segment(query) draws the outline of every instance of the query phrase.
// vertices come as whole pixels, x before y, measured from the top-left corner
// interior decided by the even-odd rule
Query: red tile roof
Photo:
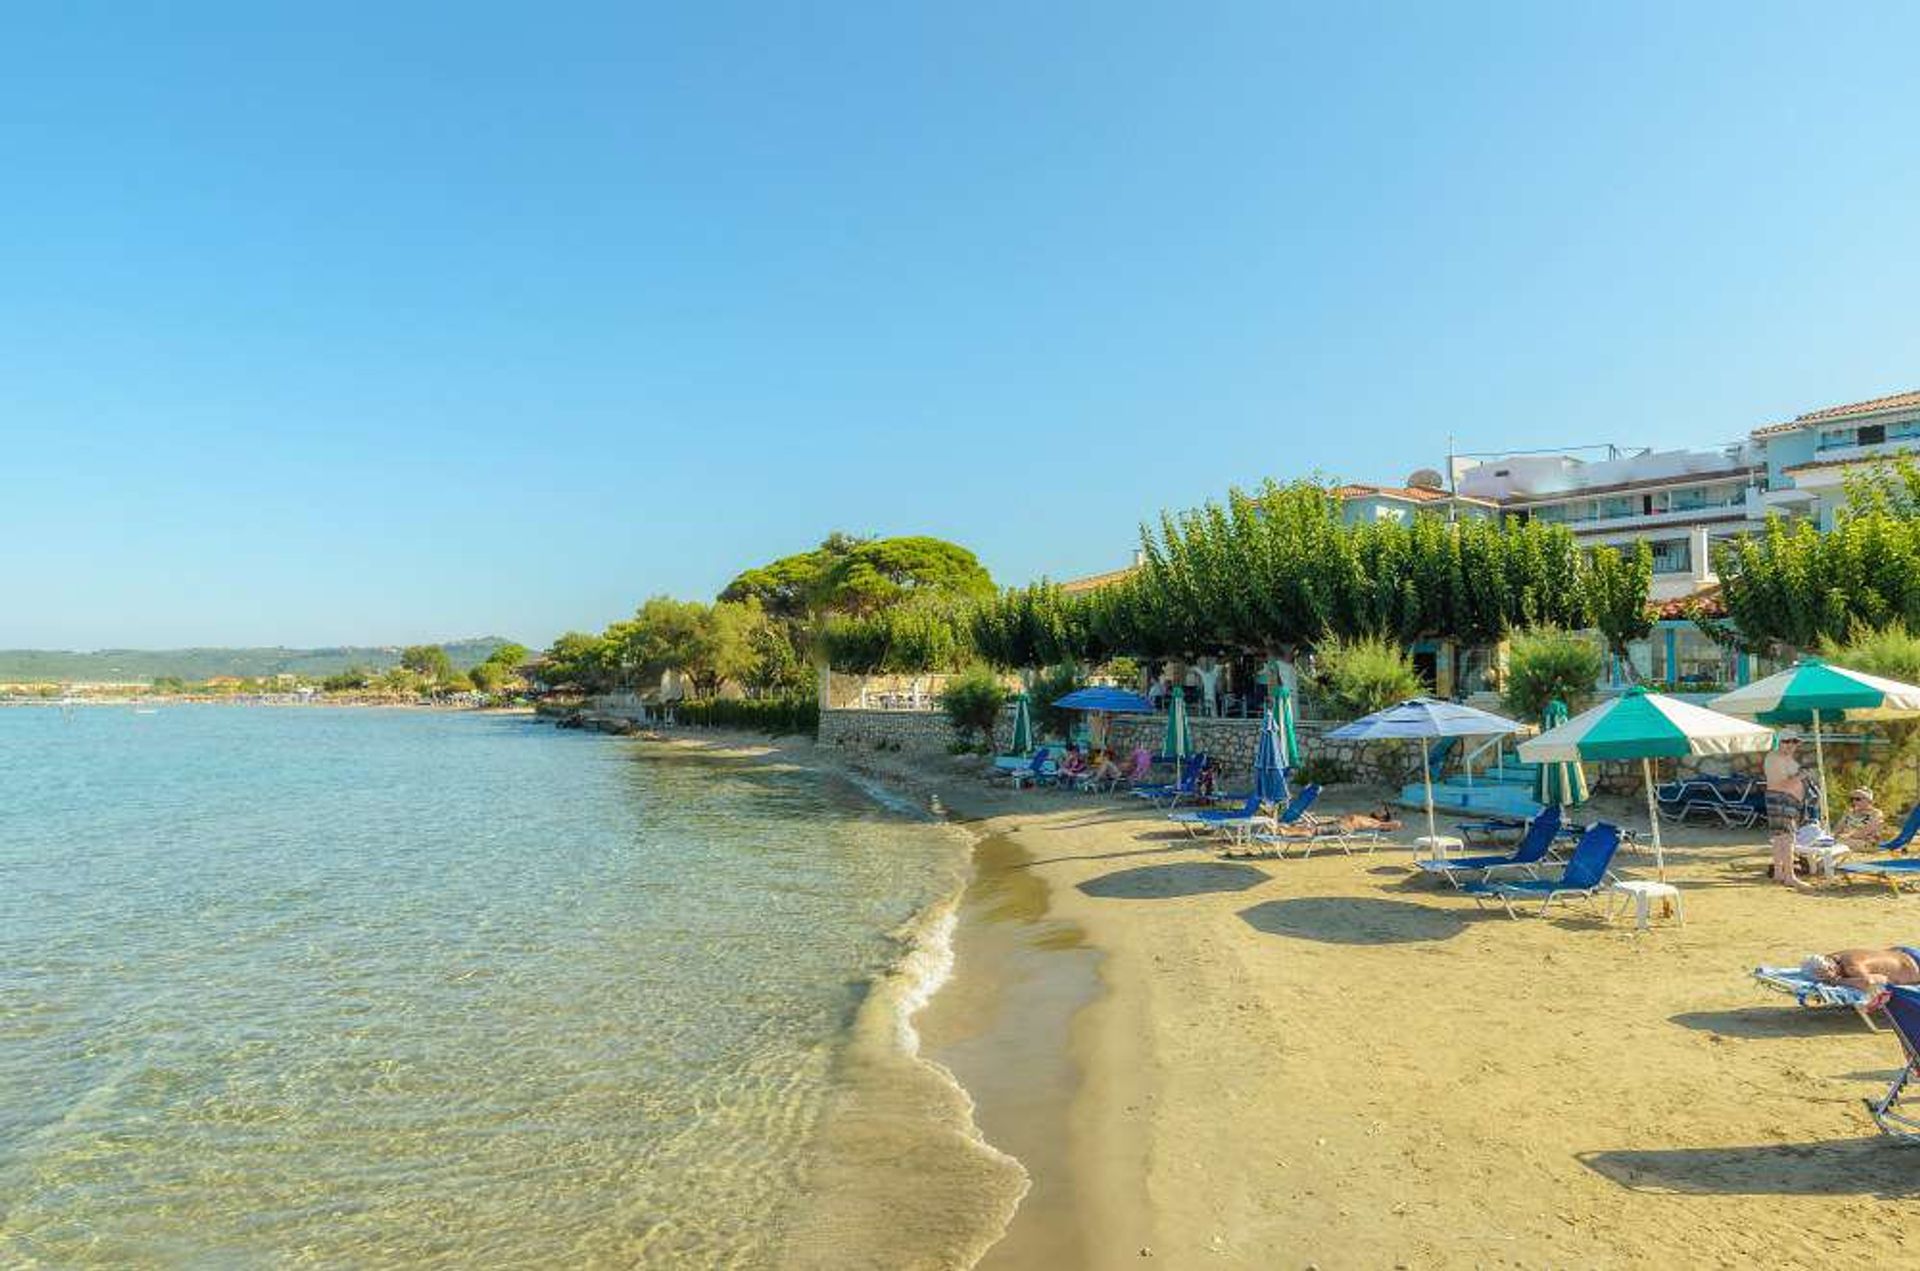
[[[1859,402],[1826,408],[1802,414],[1790,421],[1769,425],[1754,429],[1751,434],[1756,437],[1774,435],[1792,431],[1809,424],[1902,408],[1920,406],[1920,391],[1908,391]]]
[[[1123,568],[1061,582],[1058,586],[1063,593],[1072,594],[1094,591],[1121,581],[1135,572],[1140,567],[1132,565]]]
[[[1654,607],[1660,620],[1678,620],[1692,617],[1696,606],[1702,616],[1718,618],[1726,615],[1722,585],[1717,582],[1704,586],[1688,595],[1657,603]]]
[[[1417,503],[1433,503],[1456,499],[1460,502],[1493,507],[1498,505],[1491,501],[1470,496],[1454,495],[1445,490],[1425,487],[1395,487],[1353,483],[1338,487],[1332,492],[1343,500],[1370,497],[1382,497]]]

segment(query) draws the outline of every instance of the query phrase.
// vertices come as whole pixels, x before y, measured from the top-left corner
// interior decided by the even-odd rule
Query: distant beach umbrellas
[[[1808,657],[1773,675],[1713,698],[1710,704],[1716,710],[1773,725],[1809,723],[1813,735],[1819,780],[1820,822],[1827,824],[1827,786],[1822,735],[1823,720],[1841,719],[1863,721],[1920,717],[1920,687],[1877,677]]]
[[[1636,687],[1588,710],[1556,728],[1521,743],[1518,749],[1522,761],[1542,763],[1588,762],[1641,759],[1657,870],[1664,880],[1664,856],[1651,761],[1657,758],[1751,753],[1770,749],[1775,741],[1772,729]]]
[[[1536,797],[1543,806],[1575,807],[1588,801],[1590,792],[1583,768],[1578,762],[1563,761],[1541,765]],[[1566,703],[1556,698],[1549,702],[1543,713],[1543,733],[1568,723],[1570,715]]]
[[[1443,737],[1488,736],[1511,734],[1524,727],[1516,721],[1457,703],[1428,698],[1418,698],[1404,701],[1341,726],[1327,733],[1328,739],[1365,742],[1384,740],[1431,740]],[[1425,785],[1425,803],[1429,846],[1439,855],[1430,763],[1424,752],[1420,764]]]

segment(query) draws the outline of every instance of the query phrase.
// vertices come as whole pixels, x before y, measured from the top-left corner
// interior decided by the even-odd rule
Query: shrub
[[[1006,699],[1005,689],[993,672],[985,667],[973,667],[949,681],[940,698],[941,707],[964,742],[977,734],[991,741],[993,727],[999,718]]]
[[[1426,689],[1408,653],[1401,645],[1375,636],[1349,640],[1333,638],[1315,650],[1323,702],[1335,718],[1352,719],[1422,694]]]
[[[1326,786],[1350,783],[1353,779],[1353,774],[1346,764],[1325,755],[1314,755],[1304,759],[1298,769],[1296,775],[1298,784],[1315,784]]]
[[[1881,724],[1890,742],[1882,760],[1845,765],[1829,764],[1829,803],[1837,810],[1834,794],[1862,784],[1875,790],[1884,809],[1899,809],[1910,805],[1920,794],[1920,723],[1909,721],[1887,721]],[[1920,682],[1920,637],[1909,632],[1903,624],[1896,622],[1877,629],[1856,623],[1845,645],[1823,638],[1819,654],[1834,664],[1889,679],[1910,683]]]
[[[1584,635],[1546,627],[1516,634],[1511,642],[1502,701],[1509,713],[1524,721],[1539,720],[1549,702],[1557,698],[1567,705],[1569,711],[1577,713],[1592,695],[1604,667],[1604,654],[1597,643]]]
[[[1045,734],[1057,737],[1069,736],[1079,712],[1056,708],[1051,703],[1085,685],[1084,679],[1075,665],[1067,663],[1038,672],[1029,693],[1035,722]]]
[[[794,695],[785,698],[684,700],[675,706],[675,718],[680,723],[698,726],[735,728],[766,733],[775,736],[798,734],[818,737],[819,705],[815,695]]]

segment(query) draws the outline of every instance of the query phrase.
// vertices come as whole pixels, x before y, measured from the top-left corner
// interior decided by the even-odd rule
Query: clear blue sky
[[[956,537],[1008,583],[1105,569],[1126,560],[1140,519],[1272,474],[1396,481],[1441,459],[1450,431],[1464,450],[1590,442],[1709,444],[1809,408],[1920,386],[1920,7],[1739,4],[1360,6],[964,3],[960,5],[459,5],[58,4],[13,9],[0,42],[0,586],[0,646],[386,642],[498,632],[538,643],[571,626],[596,629],[654,591],[708,596],[740,567],[810,545],[830,529]]]

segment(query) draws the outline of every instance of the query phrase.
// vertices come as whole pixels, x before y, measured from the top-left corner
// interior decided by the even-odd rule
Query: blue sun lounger
[[[1764,986],[1792,996],[1800,1006],[1808,1008],[1841,1007],[1852,1009],[1871,1030],[1879,1031],[1871,1013],[1881,998],[1879,994],[1851,986],[1821,981],[1797,967],[1780,967],[1758,966],[1751,972],[1754,980]]]
[[[1263,801],[1257,792],[1246,795],[1241,807],[1172,811],[1168,813],[1168,819],[1185,827],[1191,836],[1223,829],[1235,829],[1251,823],[1271,824],[1273,818],[1259,815],[1259,809]]]
[[[1461,888],[1480,904],[1490,899],[1500,901],[1510,917],[1518,918],[1515,903],[1538,899],[1542,902],[1540,912],[1544,915],[1554,901],[1565,897],[1580,896],[1592,902],[1600,889],[1608,884],[1608,870],[1620,844],[1620,830],[1610,823],[1596,822],[1583,835],[1562,875],[1558,879],[1488,880],[1469,882]]]
[[[1461,886],[1461,874],[1485,874],[1489,871],[1510,867],[1524,869],[1531,875],[1537,874],[1537,866],[1546,859],[1560,828],[1561,814],[1558,806],[1549,806],[1527,824],[1525,835],[1511,854],[1484,855],[1444,859],[1417,859],[1412,863],[1423,873],[1442,876],[1456,887]]]
[[[1207,760],[1204,754],[1196,753],[1186,758],[1176,782],[1134,786],[1129,791],[1130,795],[1157,803],[1164,799],[1175,803],[1180,797],[1194,795],[1200,772]]]
[[[1884,883],[1895,895],[1899,894],[1901,880],[1920,880],[1920,858],[1903,857],[1896,859],[1878,860],[1844,863],[1837,866],[1836,871],[1850,882],[1856,877],[1871,878]]]
[[[1920,1121],[1899,1110],[1905,1087],[1920,1069],[1920,988],[1908,986],[1889,986],[1883,1008],[1902,1045],[1904,1065],[1880,1100],[1866,1100],[1867,1108],[1882,1132],[1907,1142],[1920,1142]]]

